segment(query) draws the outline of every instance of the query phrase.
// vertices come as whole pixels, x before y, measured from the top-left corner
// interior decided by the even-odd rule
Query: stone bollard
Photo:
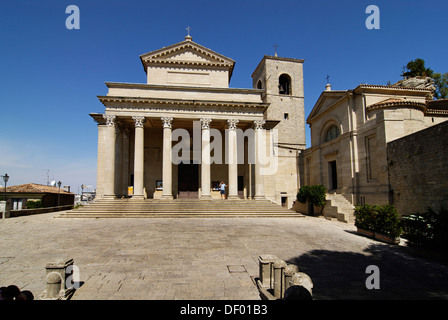
[[[285,291],[289,288],[290,284],[290,280],[291,280],[294,273],[298,273],[299,271],[299,270],[298,266],[290,264],[288,264],[285,269]]]
[[[297,300],[301,300],[312,299],[312,294],[313,284],[311,278],[306,274],[302,272],[297,272],[293,274],[293,275],[290,281],[288,289],[285,296],[285,299]]]
[[[264,288],[273,289],[273,277],[274,279],[273,265],[274,261],[278,259],[276,256],[272,255],[261,255],[263,256],[259,256],[259,276],[261,284]]]
[[[276,259],[273,264],[274,274],[274,298],[278,299],[282,299],[284,297],[285,287],[285,281],[284,272],[287,265],[286,262],[280,259]]]
[[[75,289],[72,284],[69,278],[72,274],[71,273],[73,270],[73,259],[57,259],[52,261],[46,265],[46,290],[42,291],[41,298],[43,300],[69,300],[74,293]]]

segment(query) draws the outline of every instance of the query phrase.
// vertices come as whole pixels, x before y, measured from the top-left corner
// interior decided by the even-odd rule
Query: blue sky
[[[78,193],[81,184],[96,186],[97,126],[88,113],[105,111],[97,96],[107,94],[106,81],[145,83],[146,75],[139,59],[140,55],[184,40],[187,25],[191,27],[193,41],[235,60],[236,64],[230,86],[237,88],[252,88],[251,74],[264,55],[274,55],[273,45],[278,44],[278,56],[304,59],[305,115],[308,115],[325,86],[327,73],[334,90],[352,89],[361,83],[380,84],[398,81],[403,66],[410,60],[422,57],[435,72],[448,72],[446,14],[448,7],[447,1],[384,0],[306,1],[290,0],[274,1],[254,0],[206,1],[191,0],[185,1],[96,0],[80,1],[72,0],[32,1],[17,0],[0,2],[0,173],[11,175],[8,186],[31,182],[46,184],[48,169],[50,180],[60,180]],[[368,30],[364,24],[368,16],[365,12],[367,5],[377,5],[380,10],[380,30]],[[68,30],[64,24],[68,16],[65,12],[66,7],[73,4],[80,8],[80,30]]]

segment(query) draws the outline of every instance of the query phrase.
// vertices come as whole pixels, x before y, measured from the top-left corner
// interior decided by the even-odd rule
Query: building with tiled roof
[[[323,184],[329,191],[328,202],[323,214],[343,220],[349,220],[355,204],[389,204],[390,195],[387,154],[387,146],[389,142],[415,133],[448,120],[448,100],[433,100],[433,90],[429,88],[422,88],[391,85],[375,85],[361,84],[354,89],[346,90],[332,91],[330,85],[323,91],[315,104],[306,121],[310,125],[311,137],[311,147],[303,151],[303,161],[304,167],[301,174],[301,185],[312,185]],[[335,207],[344,207],[345,212],[340,212]]]
[[[6,197],[12,210],[26,209],[28,201],[41,201],[41,207],[51,207],[67,205],[73,205],[75,194],[66,191],[62,188],[32,183],[12,186],[7,186],[6,191]],[[0,187],[0,194],[3,199],[5,192],[5,187]]]

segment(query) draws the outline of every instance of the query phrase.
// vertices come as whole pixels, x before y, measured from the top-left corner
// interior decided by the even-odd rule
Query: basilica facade
[[[233,60],[194,42],[191,36],[187,36],[184,41],[141,55],[140,59],[147,76],[147,83],[130,83],[106,82],[108,89],[107,95],[97,96],[105,108],[104,112],[89,114],[98,123],[97,198],[102,199],[129,197],[133,199],[221,199],[220,184],[224,181],[227,199],[268,199],[286,207],[291,207],[299,188],[299,154],[306,148],[303,83],[303,60],[270,56],[264,56],[252,74],[253,88],[247,89],[228,87],[235,65]]]

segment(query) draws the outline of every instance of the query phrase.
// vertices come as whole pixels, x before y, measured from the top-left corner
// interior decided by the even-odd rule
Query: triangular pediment
[[[313,119],[314,118],[324,113],[331,108],[339,101],[346,96],[346,91],[324,91],[319,98],[309,115],[307,119],[307,123]]]
[[[232,70],[235,63],[232,59],[226,57],[200,45],[190,40],[187,40],[158,50],[157,50],[144,54],[140,56],[142,62],[145,68],[150,65],[165,64],[187,65],[190,66],[195,65],[202,66],[225,67]]]

